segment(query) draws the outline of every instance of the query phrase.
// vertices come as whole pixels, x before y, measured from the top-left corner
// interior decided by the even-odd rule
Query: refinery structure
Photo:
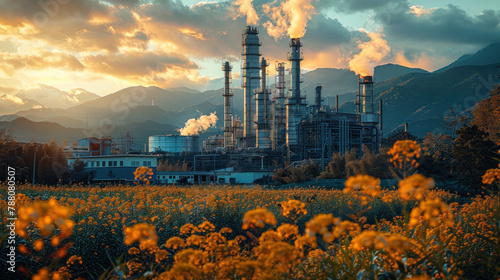
[[[290,50],[287,57],[288,62],[276,62],[274,66],[276,70],[274,89],[269,88],[267,84],[267,78],[269,63],[261,54],[257,27],[247,26],[242,33],[241,84],[244,91],[244,111],[242,133],[242,137],[235,136],[239,128],[231,122],[234,118],[231,114],[232,94],[229,72],[231,68],[228,61],[223,62],[223,68],[225,80],[223,92],[224,100],[224,151],[235,150],[239,148],[253,149],[257,152],[272,154],[272,151],[285,153],[289,162],[311,159],[320,161],[323,165],[328,162],[334,152],[338,152],[342,154],[352,149],[361,152],[362,145],[366,145],[373,149],[378,150],[382,129],[381,102],[376,106],[374,102],[374,83],[371,76],[360,77],[358,89],[357,111],[350,114],[338,112],[338,97],[335,108],[328,107],[322,104],[322,84],[316,87],[314,103],[308,106],[306,98],[301,92],[302,77],[301,72],[301,62],[304,58],[301,51],[302,43],[301,38],[290,38]],[[287,66],[289,74],[289,83],[286,82]]]
[[[243,90],[243,96],[234,96],[231,86],[232,66],[229,61],[223,61],[221,68],[224,78],[222,93],[224,103],[222,121],[223,125],[221,135],[210,136],[203,144],[200,153],[194,155],[197,169],[238,167],[255,168],[269,167],[273,161],[278,164],[300,162],[311,159],[324,167],[330,160],[333,153],[344,153],[354,149],[361,155],[363,144],[377,151],[381,140],[382,110],[381,103],[374,104],[374,82],[371,76],[359,77],[356,107],[358,112],[348,113],[339,113],[338,95],[335,107],[325,106],[322,102],[322,84],[315,88],[314,104],[307,104],[306,97],[301,91],[302,76],[301,71],[301,63],[304,57],[301,51],[303,44],[300,38],[291,38],[289,44],[290,50],[286,57],[288,61],[277,61],[271,64],[262,54],[258,27],[246,26],[242,33],[241,46],[241,86]],[[192,141],[189,136],[185,139],[177,135],[150,137],[149,152],[191,152],[195,149],[177,149],[184,146],[193,147],[193,144],[172,144],[177,141]],[[243,115],[238,119],[233,114],[233,98],[243,98]],[[273,88],[268,85],[269,66],[276,70]],[[168,145],[163,148],[155,144],[160,139],[171,138]],[[242,163],[253,160],[257,163],[248,165]]]
[[[339,112],[338,95],[334,106],[330,107],[322,103],[322,95],[323,85],[318,84],[315,89],[314,103],[308,105],[305,94],[301,93],[302,76],[300,67],[304,57],[301,51],[304,47],[301,38],[291,38],[289,42],[290,51],[283,57],[287,60],[270,63],[262,54],[258,28],[253,26],[246,26],[242,33],[241,46],[241,86],[243,90],[243,96],[235,96],[231,87],[232,67],[230,61],[223,61],[221,69],[224,79],[222,92],[223,102],[223,115],[221,119],[223,126],[218,135],[213,135],[201,143],[197,131],[186,134],[181,130],[180,135],[160,135],[150,136],[148,148],[144,152],[172,162],[188,162],[194,172],[203,172],[221,170],[271,172],[288,164],[297,165],[307,161],[314,161],[324,169],[335,153],[343,154],[354,149],[360,157],[363,146],[367,146],[373,150],[378,151],[381,141],[382,129],[382,101],[375,105],[374,96],[374,82],[372,76],[359,76],[356,112],[349,113]],[[234,115],[233,98],[243,98],[243,116]],[[276,70],[273,88],[268,81],[270,66]],[[215,125],[218,116],[204,116]],[[211,174],[214,181],[218,176]]]

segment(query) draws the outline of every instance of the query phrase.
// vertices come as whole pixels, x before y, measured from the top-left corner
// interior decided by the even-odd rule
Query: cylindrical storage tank
[[[186,138],[186,142],[187,148],[186,152],[193,153],[197,153],[200,151],[199,144],[199,136],[195,135],[191,136],[181,136]]]
[[[188,145],[187,136],[175,135],[158,135],[154,136],[149,136],[149,152],[160,152],[175,153],[188,152]]]

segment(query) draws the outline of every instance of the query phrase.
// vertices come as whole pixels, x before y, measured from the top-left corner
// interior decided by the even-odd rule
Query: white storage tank
[[[170,134],[172,135],[157,135],[149,137],[149,152],[158,152],[175,153],[177,154],[185,152],[190,153],[195,153],[199,152],[199,136],[196,135],[192,136],[188,136],[176,135]]]

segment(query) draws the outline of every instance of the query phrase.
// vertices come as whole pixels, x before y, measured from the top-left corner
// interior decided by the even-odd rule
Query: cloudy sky
[[[158,86],[164,88],[183,86],[200,88],[211,79],[221,77],[220,63],[223,58],[233,62],[234,73],[239,73],[241,46],[241,33],[247,22],[258,25],[262,44],[261,53],[272,62],[286,60],[290,30],[297,27],[303,34],[304,68],[310,70],[322,67],[349,68],[351,60],[372,59],[366,66],[391,62],[432,71],[442,67],[466,53],[473,52],[493,42],[500,42],[500,13],[497,1],[485,0],[433,0],[267,0],[201,1],[193,0],[176,1],[170,0],[0,0],[0,93],[35,87],[41,83],[65,90],[80,88],[102,95],[133,85]],[[367,49],[360,56],[361,49]]]

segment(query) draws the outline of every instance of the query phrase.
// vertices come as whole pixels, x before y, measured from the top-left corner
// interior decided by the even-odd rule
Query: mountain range
[[[126,88],[102,97],[81,89],[62,91],[52,87],[42,85],[38,88],[0,96],[0,128],[11,130],[14,138],[26,141],[47,141],[53,138],[57,140],[66,139],[70,142],[84,137],[86,129],[117,138],[124,136],[128,129],[139,145],[147,142],[147,137],[151,135],[173,133],[189,119],[216,111],[219,119],[216,127],[211,129],[207,135],[219,132],[222,126],[223,101],[221,88],[217,88],[220,81],[212,80],[212,89],[201,92],[185,87],[165,89],[139,86]],[[476,103],[487,96],[493,84],[498,82],[500,55],[500,43],[494,43],[474,54],[464,55],[449,65],[432,73],[421,69],[392,64],[381,65],[374,68],[375,92],[375,100],[383,100],[384,112],[384,131],[385,135],[407,123],[412,134],[422,136],[437,129],[449,107],[454,107],[456,111],[469,113]],[[355,73],[347,69],[319,68],[304,74],[301,91],[311,105],[314,98],[315,87],[319,84],[323,85],[322,95],[326,105],[334,106],[334,96],[339,95],[340,111],[354,113],[358,78]],[[243,116],[243,89],[234,87],[233,112],[237,117]],[[239,80],[233,80],[233,84],[239,84]]]

